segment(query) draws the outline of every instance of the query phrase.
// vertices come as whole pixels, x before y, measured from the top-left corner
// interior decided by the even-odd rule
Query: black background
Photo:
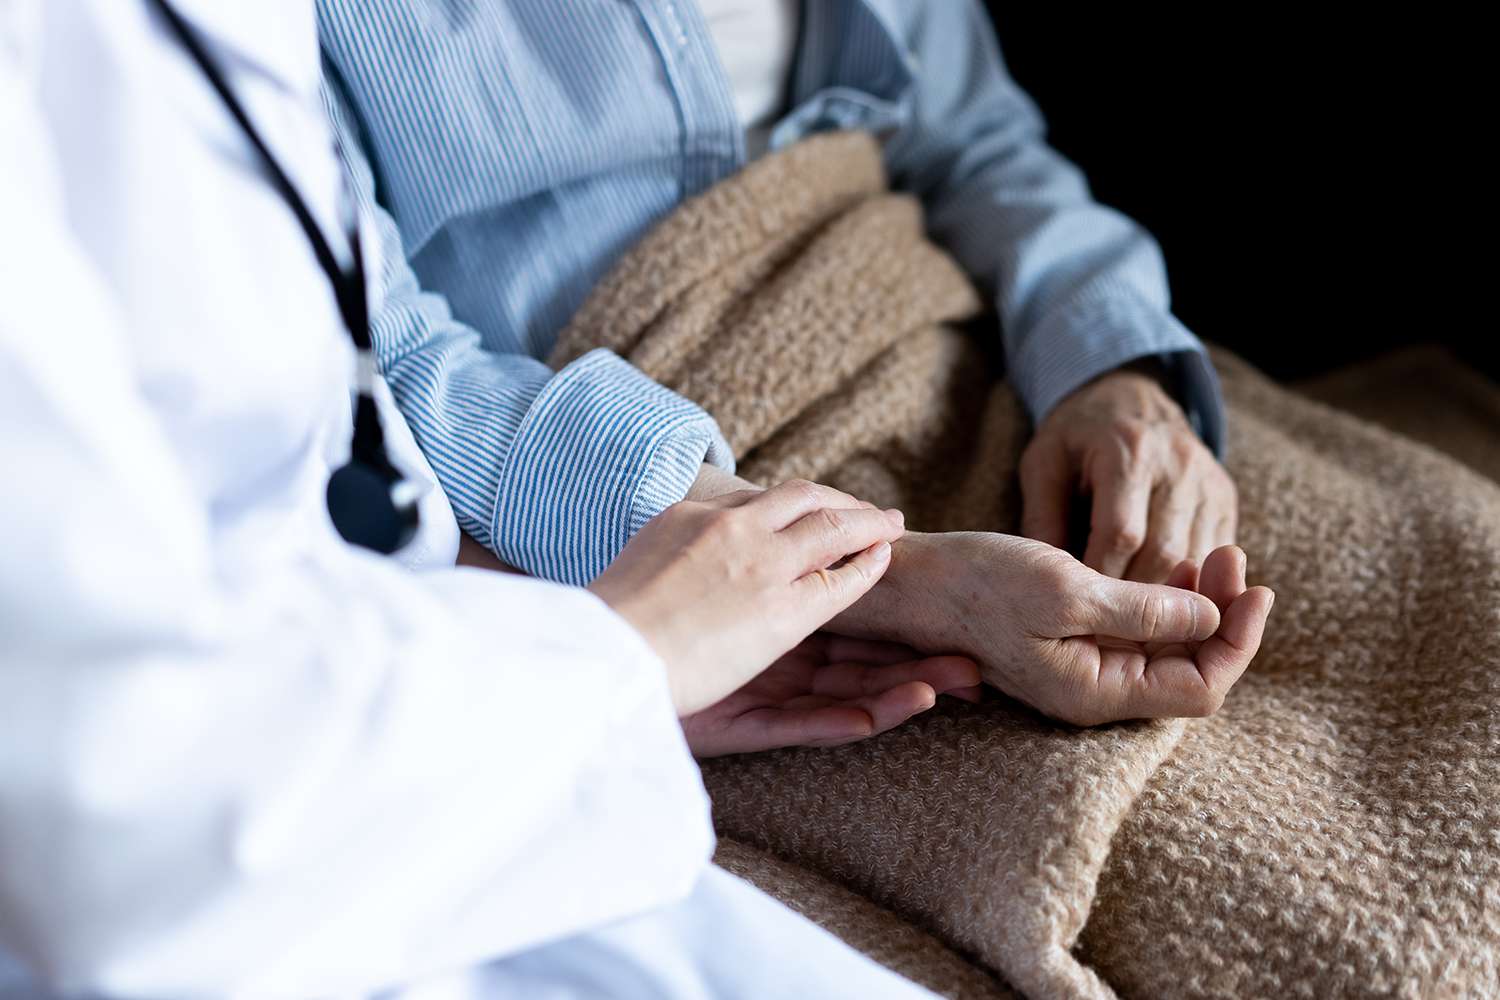
[[[1491,58],[1478,25],[1398,5],[1379,18],[1368,7],[1356,18],[1259,8],[1155,8],[1151,5],[1087,6],[992,2],[990,8],[1008,70],[1039,105],[1047,121],[1049,143],[1084,168],[1096,198],[1131,215],[1150,229],[1165,250],[1175,313],[1202,338],[1222,343],[1282,378],[1305,377],[1410,343],[1444,342],[1494,373],[1496,325],[1485,300],[1491,286],[1492,156],[1478,144],[1494,117],[1478,87]]]

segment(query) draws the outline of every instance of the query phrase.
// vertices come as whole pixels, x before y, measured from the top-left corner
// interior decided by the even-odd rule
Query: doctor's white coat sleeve
[[[323,994],[360,991],[495,957],[678,899],[689,891],[713,848],[705,794],[671,708],[661,662],[625,623],[585,591],[466,569],[415,575],[331,541],[227,566],[182,461],[134,385],[120,319],[106,287],[70,239],[49,166],[47,137],[0,43],[0,315],[0,945],[54,988],[142,996]]]

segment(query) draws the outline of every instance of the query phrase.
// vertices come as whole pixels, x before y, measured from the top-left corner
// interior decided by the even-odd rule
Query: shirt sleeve
[[[713,847],[705,793],[670,703],[663,666],[639,635],[587,591],[503,574],[453,568],[417,574],[339,543],[330,530],[268,539],[253,551],[226,541],[171,436],[136,386],[122,318],[107,286],[70,236],[42,121],[6,48],[0,53],[0,216],[8,224],[0,261],[0,599],[0,946],[57,992],[121,997],[355,994],[501,956],[685,897]]]
[[[705,462],[733,472],[734,456],[713,418],[691,401],[658,384],[612,352],[600,348],[555,372],[531,356],[486,350],[477,331],[454,319],[444,297],[423,290],[408,263],[397,224],[376,200],[373,171],[360,146],[356,119],[332,80],[324,90],[360,200],[376,220],[381,239],[383,302],[372,317],[372,336],[380,366],[407,421],[453,505],[461,527],[505,561],[541,578],[583,585],[599,574],[647,521],[686,495]]]
[[[987,16],[973,0],[900,4],[910,67],[915,74],[910,121],[888,146],[888,160],[897,183],[925,199],[931,232],[995,296],[1010,379],[1034,420],[1040,421],[1063,397],[1093,378],[1138,358],[1159,355],[1170,371],[1185,410],[1204,441],[1220,456],[1224,446],[1224,411],[1217,377],[1201,342],[1171,312],[1166,270],[1159,245],[1147,230],[1121,213],[1093,200],[1083,172],[1045,143],[1046,121],[1034,102],[1009,75]]]

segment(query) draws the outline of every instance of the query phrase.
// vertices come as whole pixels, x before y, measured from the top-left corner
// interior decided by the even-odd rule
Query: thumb
[[[1163,585],[1153,585],[1113,579],[1101,576],[1096,582],[1091,609],[1095,633],[1138,642],[1176,643],[1206,640],[1217,632],[1220,622],[1220,610],[1209,598],[1195,592]]]
[[[1073,475],[1063,448],[1047,439],[1034,439],[1022,458],[1019,471],[1023,506],[1021,529],[1024,536],[1064,549],[1067,544],[1068,511],[1073,491]]]

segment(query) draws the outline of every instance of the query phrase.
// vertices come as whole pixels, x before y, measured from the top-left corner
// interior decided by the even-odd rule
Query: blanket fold
[[[833,750],[791,750],[704,762],[719,831],[850,888],[982,963],[1029,997],[1500,996],[1500,484],[1436,450],[1275,385],[1228,353],[1215,351],[1230,413],[1229,465],[1241,490],[1241,535],[1254,579],[1279,593],[1262,652],[1219,714],[1207,720],[1129,723],[1083,731],[1051,722],[997,695],[978,705],[945,704],[877,739]],[[622,260],[576,315],[551,358],[558,365],[594,347],[608,347],[715,415],[750,480],[815,479],[904,512],[914,529],[1016,531],[1020,511],[1015,469],[1029,430],[1021,408],[977,342],[954,327],[979,312],[982,300],[956,265],[925,238],[919,203],[888,190],[875,141],[860,133],[827,133],[766,157],[677,210]],[[1474,412],[1500,413],[1481,381]]]

